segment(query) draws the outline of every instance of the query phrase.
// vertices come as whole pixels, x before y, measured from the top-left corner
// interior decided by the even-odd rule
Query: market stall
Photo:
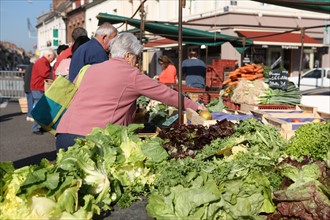
[[[124,210],[143,209],[145,218],[156,219],[318,219],[323,220],[330,219],[330,122],[328,117],[315,109],[299,106],[299,93],[290,85],[286,85],[286,90],[267,88],[264,77],[269,78],[265,73],[263,67],[250,64],[232,71],[218,96],[205,103],[210,113],[203,115],[187,108],[185,124],[177,123],[176,117],[169,123],[165,123],[176,114],[166,106],[146,99],[138,100],[142,112],[141,121],[156,124],[159,129],[145,135],[141,134],[147,123],[132,124],[126,127],[110,124],[105,128],[96,128],[85,138],[80,138],[66,151],[60,149],[55,161],[42,160],[40,164],[33,164],[16,169],[11,162],[0,162],[0,219],[101,219],[114,217],[125,218],[123,213],[132,213]],[[282,131],[272,123],[264,123],[270,118],[284,118],[283,113],[288,118],[314,118],[298,124],[293,135],[284,137]],[[272,108],[265,111],[254,111],[255,106],[258,110],[268,104],[273,104]],[[234,103],[237,109],[229,109],[224,99]],[[244,104],[251,108],[244,112],[239,110]],[[295,109],[279,109],[284,104]],[[273,111],[278,109],[287,111],[285,113]],[[203,97],[207,92],[202,91],[199,97]],[[292,97],[284,96],[292,92]],[[253,91],[248,88],[258,88]],[[246,97],[253,97],[250,101]]]

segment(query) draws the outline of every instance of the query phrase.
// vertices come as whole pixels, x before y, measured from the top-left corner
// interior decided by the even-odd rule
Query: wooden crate
[[[25,96],[24,98],[20,98],[18,99],[20,107],[22,113],[26,113],[28,112],[28,108],[27,99]]]
[[[186,111],[186,120],[187,124],[193,124],[198,125],[209,126],[217,123],[217,119],[207,120],[199,116],[199,114],[195,111],[189,108],[187,108]],[[233,117],[252,117],[252,115],[250,114],[241,114],[237,112],[228,112],[228,114],[226,115]],[[240,120],[238,119],[231,119],[230,121],[234,123],[236,123]],[[215,114],[217,114],[216,112]]]
[[[285,111],[289,112],[294,111],[309,112],[313,112],[313,113],[317,112],[317,107],[308,106],[302,105],[295,105],[297,106],[291,105],[287,105],[269,104],[261,105],[263,104],[255,105],[254,105],[242,103],[240,105],[240,110],[244,112],[251,112],[252,110],[269,111],[275,111],[273,112],[281,111],[285,112]]]
[[[188,92],[187,94],[191,100],[196,102],[197,100],[198,102],[199,96],[200,95],[204,93],[198,93]]]
[[[216,124],[216,120],[207,120],[199,116],[199,114],[195,111],[193,109],[187,108],[186,110],[186,114],[187,124],[190,124],[207,126],[211,125]]]
[[[272,113],[255,110],[251,113],[260,118],[263,123],[272,125],[276,127],[284,138],[288,140],[295,134],[295,130],[296,130],[301,126],[308,123],[312,123],[314,119],[318,119],[322,121],[325,120],[330,120],[330,114],[322,113],[322,117],[321,114],[317,112],[294,113]],[[293,122],[291,121],[295,119],[298,119],[302,121],[300,122]]]
[[[161,129],[157,127],[155,133],[138,133],[138,136],[142,138],[145,137],[154,137],[158,135],[161,130]]]

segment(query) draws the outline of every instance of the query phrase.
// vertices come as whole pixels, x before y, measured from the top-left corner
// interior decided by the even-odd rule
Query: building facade
[[[213,0],[206,1],[201,0],[187,1],[182,13],[183,26],[211,32],[216,32],[241,38],[247,37],[252,39],[254,43],[242,53],[238,51],[228,43],[215,47],[209,47],[183,44],[183,58],[187,57],[189,50],[198,49],[202,57],[209,64],[215,59],[230,59],[242,61],[263,63],[270,66],[276,59],[281,58],[281,65],[291,73],[296,74],[299,70],[301,53],[303,54],[304,68],[308,69],[313,67],[317,63],[324,67],[330,67],[329,46],[330,36],[325,25],[330,23],[330,15],[276,6],[253,1]],[[37,27],[38,31],[38,51],[48,47],[50,42],[54,42],[54,29],[58,29],[58,44],[71,43],[71,33],[74,27],[81,26],[87,29],[89,36],[93,35],[98,25],[97,15],[102,12],[132,18],[139,19],[143,18],[147,21],[172,22],[176,25],[178,21],[179,1],[155,0],[146,1],[143,6],[143,14],[138,10],[142,1],[138,0],[67,0],[63,1],[53,0],[53,11],[45,17],[40,17]],[[151,33],[143,32],[148,40],[145,45],[147,49],[144,54],[143,70],[154,74],[160,71],[156,61],[158,56],[165,53],[171,57],[177,65],[178,59],[178,49],[177,42],[172,42],[156,44],[149,48],[150,43],[163,39]],[[125,24],[115,24],[119,31],[131,30],[135,28]],[[304,42],[300,39],[302,30],[304,34]],[[55,48],[55,43],[50,45]],[[63,22],[57,21],[62,19]]]

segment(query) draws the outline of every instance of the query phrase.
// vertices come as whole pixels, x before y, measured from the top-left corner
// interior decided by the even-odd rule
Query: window
[[[237,5],[237,1],[235,0],[231,0],[230,3],[230,5]]]
[[[53,38],[58,38],[58,29],[53,29]]]
[[[321,78],[321,69],[316,69],[312,70],[309,74],[308,72],[305,76],[302,77],[305,78]]]
[[[59,46],[59,44],[58,40],[55,40],[54,38],[53,42],[53,46]]]

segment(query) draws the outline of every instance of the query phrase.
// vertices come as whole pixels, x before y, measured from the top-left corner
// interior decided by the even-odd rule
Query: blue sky
[[[11,42],[15,44],[19,47],[23,48],[27,51],[34,51],[33,46],[37,44],[36,32],[32,37],[29,36],[28,25],[27,19],[29,19],[33,27],[35,28],[37,21],[37,17],[49,11],[50,11],[50,5],[52,4],[52,0],[0,0],[0,41],[6,41]]]

